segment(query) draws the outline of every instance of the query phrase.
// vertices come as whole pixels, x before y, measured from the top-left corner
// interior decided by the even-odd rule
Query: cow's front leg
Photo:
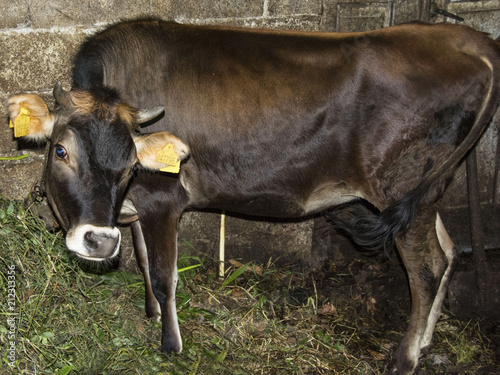
[[[161,312],[160,306],[156,298],[152,289],[149,266],[147,247],[139,220],[138,212],[136,207],[131,199],[125,199],[122,205],[118,221],[122,224],[130,224],[133,240],[136,262],[140,270],[143,275],[145,287],[145,303],[146,313],[148,317],[153,318],[158,321],[160,320]]]
[[[158,321],[160,321],[161,311],[160,306],[154,294],[152,287],[150,275],[148,255],[147,248],[141,226],[139,221],[135,221],[131,223],[132,234],[134,245],[134,250],[137,264],[143,274],[145,286],[145,303],[146,313],[148,317],[153,318]]]
[[[149,190],[140,186],[133,189],[131,193],[138,213],[141,232],[143,236],[143,241],[146,246],[149,266],[149,275],[153,292],[160,305],[162,328],[161,351],[169,353],[182,351],[182,343],[177,316],[175,300],[175,290],[177,286],[177,227],[182,210],[182,192],[178,191],[175,184],[169,186],[169,179],[161,180],[160,186],[164,191],[154,190],[156,180],[149,180]]]
[[[145,242],[147,246],[147,250],[149,262],[149,270],[152,289],[160,305],[161,311],[162,332],[161,351],[168,353],[175,352],[181,352],[182,348],[182,342],[177,318],[175,297],[175,293],[178,279],[177,274],[177,227],[180,215],[172,214],[171,212],[160,215],[157,211],[156,215],[140,220]]]

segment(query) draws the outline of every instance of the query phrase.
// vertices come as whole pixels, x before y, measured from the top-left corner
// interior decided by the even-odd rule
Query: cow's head
[[[179,139],[167,132],[162,132],[143,135],[138,134],[139,124],[149,121],[159,116],[163,111],[162,106],[147,110],[138,110],[121,101],[116,92],[108,88],[101,87],[88,91],[66,91],[58,84],[54,90],[55,110],[50,110],[42,98],[30,94],[16,95],[7,100],[9,115],[15,126],[17,135],[35,141],[49,139],[51,144],[45,175],[45,185],[48,199],[58,219],[67,232],[66,243],[68,248],[82,258],[93,260],[102,260],[113,257],[118,254],[121,236],[115,225],[129,184],[139,164],[144,168],[156,170],[166,166],[155,160],[155,153],[166,148],[174,151],[180,161],[189,155],[189,148]],[[21,129],[24,121],[25,128]]]

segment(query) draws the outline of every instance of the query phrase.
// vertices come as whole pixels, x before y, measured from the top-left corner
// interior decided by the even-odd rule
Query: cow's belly
[[[319,212],[329,208],[343,204],[363,197],[361,193],[357,191],[348,189],[342,184],[328,184],[314,190],[304,202],[303,207],[306,214],[310,214]]]
[[[203,188],[180,178],[189,198],[189,205],[193,208],[216,209],[249,215],[269,217],[298,217],[310,215],[347,202],[358,199],[363,197],[360,192],[347,188],[344,183],[327,183],[317,187],[306,193],[299,193],[294,189],[283,186],[274,190],[256,191],[250,191],[243,188],[237,190],[229,189],[219,189],[212,184],[209,189],[205,184]]]

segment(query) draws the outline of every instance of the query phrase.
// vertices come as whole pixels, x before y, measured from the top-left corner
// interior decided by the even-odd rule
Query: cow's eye
[[[139,169],[139,167],[138,163],[137,163],[133,165],[130,171],[133,177],[134,175],[134,178],[137,173]]]
[[[57,158],[62,159],[62,160],[67,159],[68,155],[67,152],[64,147],[60,145],[56,145],[55,148],[55,154]]]

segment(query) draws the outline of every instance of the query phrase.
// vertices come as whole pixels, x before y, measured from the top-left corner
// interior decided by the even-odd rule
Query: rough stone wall
[[[112,23],[126,19],[147,16],[153,16],[187,23],[210,24],[226,24],[253,27],[289,29],[335,31],[362,31],[418,19],[434,22],[441,21],[443,17],[433,15],[429,0],[395,0],[388,2],[365,0],[222,0],[218,1],[196,0],[133,0],[125,3],[119,0],[89,0],[79,1],[57,0],[0,0],[0,99],[3,103],[9,95],[22,92],[39,93],[50,101],[52,87],[59,80],[68,88],[72,57],[81,42],[88,36]],[[235,218],[228,218],[227,248],[233,256],[264,261],[271,256],[275,259],[283,252],[293,260],[309,263],[313,222],[291,223],[276,223],[256,222]],[[30,157],[17,161],[0,161],[0,194],[15,199],[25,199],[32,187],[41,179],[44,148],[15,141],[7,124],[5,109],[0,105],[0,114],[3,124],[0,128],[0,156],[15,156],[27,153]],[[496,37],[500,36],[499,0],[473,1],[457,1],[437,0],[437,6],[464,17],[467,24],[491,33]],[[192,246],[203,252],[214,253],[217,246],[219,216],[215,214],[188,214],[183,217],[180,235],[181,249],[188,249]],[[483,184],[482,198],[487,201],[500,200],[492,195],[494,185],[491,161],[495,153],[498,127],[489,130],[482,145],[479,158],[487,183]],[[465,172],[461,170],[454,182],[455,187],[447,197],[448,206],[463,206],[466,202],[463,192]]]

